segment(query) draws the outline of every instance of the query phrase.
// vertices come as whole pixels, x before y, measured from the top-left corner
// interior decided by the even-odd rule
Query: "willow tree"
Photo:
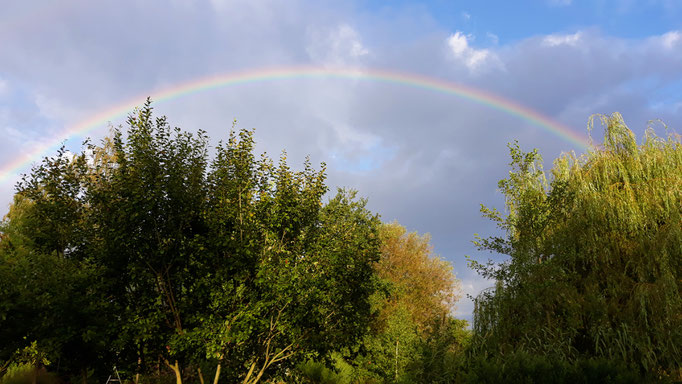
[[[497,281],[496,287],[481,294],[476,301],[474,328],[478,350],[498,355],[521,350],[536,354],[549,355],[570,361],[583,357],[598,357],[622,361],[645,372],[680,376],[682,363],[682,169],[682,145],[678,134],[659,138],[650,127],[640,145],[617,113],[601,117],[605,130],[604,145],[592,147],[586,155],[564,154],[555,161],[549,178],[542,169],[538,152],[523,153],[516,144],[511,146],[512,168],[507,179],[500,181],[499,186],[506,198],[507,215],[482,206],[483,215],[497,222],[507,235],[500,237],[478,238],[476,242],[480,249],[510,255],[504,263],[472,264],[482,274]]]

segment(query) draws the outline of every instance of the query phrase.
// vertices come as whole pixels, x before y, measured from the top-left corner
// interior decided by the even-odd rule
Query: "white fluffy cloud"
[[[472,72],[476,72],[489,65],[499,65],[500,63],[495,53],[487,49],[477,49],[470,46],[470,41],[471,37],[466,35],[459,31],[449,36],[446,41],[451,55],[455,60],[462,63]]]
[[[659,37],[661,43],[665,49],[674,50],[672,49],[682,50],[682,33],[679,31],[671,31],[666,33]]]

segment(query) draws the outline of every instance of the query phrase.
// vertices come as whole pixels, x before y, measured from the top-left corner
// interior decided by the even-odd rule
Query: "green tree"
[[[495,220],[507,236],[476,239],[480,249],[510,255],[504,263],[473,264],[483,276],[497,280],[495,288],[481,294],[476,301],[474,325],[476,351],[484,354],[503,355],[515,351],[524,351],[569,361],[592,356],[621,361],[652,374],[665,374],[680,378],[682,361],[682,298],[682,147],[679,136],[671,135],[664,139],[657,137],[650,128],[640,146],[618,113],[602,118],[605,128],[604,145],[592,147],[586,155],[564,154],[555,161],[549,180],[545,177],[538,152],[523,153],[517,146],[510,146],[512,172],[499,185],[506,198],[507,215],[482,207],[483,215]]]
[[[19,270],[3,261],[13,259],[17,264],[37,263],[54,282],[37,284],[29,289],[16,284],[13,295],[32,295],[31,313],[38,311],[58,292],[81,295],[71,304],[58,300],[53,306],[65,311],[78,304],[87,316],[76,319],[66,315],[61,322],[46,316],[41,322],[29,317],[28,325],[82,333],[83,344],[71,345],[72,350],[54,349],[55,357],[87,355],[80,367],[84,374],[103,365],[108,370],[115,364],[128,372],[146,373],[167,366],[179,383],[195,369],[201,381],[205,380],[199,368],[208,361],[216,364],[215,384],[221,376],[249,383],[282,374],[307,357],[324,356],[335,347],[352,345],[367,331],[370,309],[369,298],[376,286],[373,265],[379,258],[379,221],[352,192],[341,191],[325,205],[323,198],[327,191],[324,166],[317,172],[307,160],[301,172],[291,171],[283,154],[277,166],[266,156],[254,157],[253,131],[232,132],[227,142],[219,144],[212,159],[208,155],[208,137],[201,131],[195,135],[170,127],[165,117],[154,118],[150,101],[129,116],[127,130],[114,127],[112,136],[98,145],[88,143],[85,152],[69,158],[63,150],[34,168],[19,185],[12,214],[4,224],[0,250],[4,254],[0,270],[16,275]],[[14,314],[18,308],[3,296],[0,314]],[[109,333],[89,331],[96,313]],[[7,332],[14,336],[25,333],[16,323]],[[45,334],[28,333],[43,346]],[[24,254],[17,255],[14,244],[21,243]],[[101,349],[94,354],[89,342]],[[109,373],[99,368],[97,376]]]
[[[114,334],[107,316],[108,304],[100,295],[100,269],[89,260],[79,260],[54,251],[48,255],[30,238],[21,234],[38,226],[34,223],[37,206],[21,195],[16,195],[13,205],[2,226],[3,237],[0,241],[0,340],[0,360],[10,361],[14,351],[30,347],[32,341],[40,340],[41,349],[51,361],[57,362],[55,366],[59,374],[66,377],[80,377],[87,381],[89,368],[102,367],[102,362],[112,358],[106,346]]]
[[[290,172],[284,153],[277,168],[264,156],[257,162],[252,153],[254,144],[251,131],[242,131],[238,136],[232,135],[226,145],[220,146],[209,177],[209,206],[207,220],[210,233],[207,248],[216,264],[210,266],[211,276],[208,280],[211,302],[200,326],[195,331],[206,347],[206,354],[218,359],[219,369],[226,366],[228,378],[235,379],[246,362],[246,376],[240,378],[246,382],[258,382],[268,369],[281,373],[310,354],[325,356],[333,347],[352,344],[364,333],[369,316],[369,296],[374,290],[373,264],[379,256],[378,219],[364,208],[366,202],[356,200],[354,192],[341,191],[325,205],[321,200],[326,191],[324,170],[314,171],[307,160],[303,172]]]
[[[207,138],[201,130],[196,136],[170,126],[164,117],[153,119],[150,102],[129,117],[126,137],[120,128],[114,129],[112,140],[104,142],[101,147],[90,145],[88,157],[93,160],[84,180],[88,202],[88,226],[92,228],[91,255],[105,271],[109,295],[115,303],[122,320],[118,354],[126,361],[139,362],[140,370],[159,360],[173,371],[179,383],[181,379],[181,369],[179,361],[191,359],[193,353],[183,341],[194,314],[201,305],[201,297],[193,289],[194,281],[200,277],[201,245],[196,239],[206,231],[202,216],[206,200],[204,180],[207,161]]]

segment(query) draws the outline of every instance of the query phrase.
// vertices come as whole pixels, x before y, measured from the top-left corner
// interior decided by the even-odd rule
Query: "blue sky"
[[[430,2],[394,1],[222,0],[54,1],[25,0],[3,2],[0,27],[0,164],[6,164],[40,145],[62,143],[77,151],[82,138],[65,136],[64,131],[108,107],[161,88],[207,76],[261,68],[309,66],[401,71],[466,85],[519,103],[582,133],[591,114],[621,112],[633,130],[640,136],[650,119],[660,119],[679,133],[682,120],[682,0],[617,0],[455,1],[435,0]],[[330,185],[357,188],[386,222],[395,220],[420,233],[431,233],[436,253],[452,262],[466,294],[475,295],[489,284],[467,268],[464,254],[482,260],[501,257],[477,252],[470,243],[475,233],[492,234],[496,229],[478,213],[480,202],[503,209],[503,198],[497,190],[497,181],[507,175],[507,143],[517,139],[526,150],[537,147],[549,162],[562,152],[581,149],[525,120],[498,110],[447,95],[378,82],[325,79],[289,79],[200,92],[155,105],[158,112],[167,115],[171,123],[191,131],[205,129],[216,141],[224,137],[234,118],[240,127],[255,128],[259,148],[275,156],[285,148],[294,167],[310,154],[313,163],[328,162]],[[5,213],[23,167],[0,185],[0,213]],[[455,313],[470,320],[472,302],[464,297]],[[97,141],[109,132],[105,123],[89,133]],[[124,122],[112,117],[111,125]]]
[[[630,38],[634,38],[659,34],[682,28],[682,2],[675,0],[662,1],[656,0],[541,0],[514,2],[508,1],[483,1],[469,0],[465,1],[437,0],[418,2],[405,0],[393,1],[366,1],[361,3],[360,8],[365,8],[379,15],[407,8],[419,9],[431,15],[438,24],[451,29],[461,30],[468,34],[485,37],[489,35],[497,36],[498,40],[482,39],[482,44],[493,43],[506,44],[533,36],[562,32],[573,32],[584,29],[597,28],[606,34]]]

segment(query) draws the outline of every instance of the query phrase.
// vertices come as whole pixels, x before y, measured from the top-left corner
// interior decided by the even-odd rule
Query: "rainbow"
[[[451,95],[505,112],[533,124],[582,149],[589,148],[589,141],[586,135],[581,135],[558,122],[527,107],[489,92],[448,81],[412,73],[375,69],[330,68],[325,67],[294,67],[288,68],[259,69],[208,76],[175,85],[133,98],[103,110],[64,130],[59,137],[33,149],[0,168],[0,182],[4,181],[14,174],[26,167],[67,138],[74,136],[82,136],[96,128],[106,125],[112,120],[125,115],[137,106],[141,105],[149,95],[157,103],[179,98],[187,95],[224,87],[257,82],[262,82],[296,78],[332,78],[366,80],[401,85]]]

